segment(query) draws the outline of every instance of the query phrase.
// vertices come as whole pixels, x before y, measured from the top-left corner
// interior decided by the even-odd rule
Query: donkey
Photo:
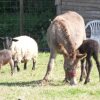
[[[69,11],[65,13],[57,16],[51,23],[48,29],[47,30],[47,39],[48,45],[50,49],[50,56],[47,68],[47,70],[42,82],[43,82],[43,83],[48,81],[49,74],[50,74],[52,69],[54,65],[54,61],[56,57],[56,52],[58,52],[62,54],[63,54],[64,60],[65,79],[67,82],[68,80],[70,84],[73,85],[77,84],[76,77],[76,70],[78,61],[82,58],[86,56],[86,54],[79,54],[77,51],[78,47],[82,44],[83,40],[86,39],[85,25],[82,16],[77,13],[73,11]]]
[[[90,78],[89,78],[92,67],[92,62],[91,57],[93,56],[94,59],[96,63],[99,74],[99,81],[100,79],[100,65],[98,56],[99,54],[99,45],[97,41],[96,40],[88,39],[89,40],[84,40],[83,43],[79,48],[79,52],[82,53],[87,53],[87,54],[86,58],[85,58],[81,60],[81,70],[80,81],[84,80],[83,79],[83,74],[86,68],[86,75],[87,73],[86,78],[84,84],[87,84],[90,80]],[[85,60],[86,59],[86,66],[84,66]]]

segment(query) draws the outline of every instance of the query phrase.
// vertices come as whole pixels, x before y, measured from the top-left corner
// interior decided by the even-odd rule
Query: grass
[[[86,85],[85,86],[82,81],[82,83],[77,83],[79,84],[75,86],[71,86],[68,84],[64,84],[63,81],[64,77],[63,62],[63,57],[60,55],[58,55],[55,62],[55,66],[50,77],[50,81],[48,85],[44,86],[41,86],[37,83],[39,83],[39,80],[43,79],[44,76],[46,72],[47,65],[49,58],[49,53],[39,53],[38,60],[36,67],[36,70],[34,71],[31,70],[32,66],[32,62],[31,61],[28,63],[28,67],[27,70],[23,70],[23,64],[20,64],[21,71],[19,72],[15,72],[13,76],[10,75],[10,69],[9,65],[3,66],[2,67],[0,71],[0,100],[84,100],[82,99],[89,100],[98,100],[100,97],[100,85],[97,69],[95,65],[95,63],[93,60],[93,66],[94,64],[91,74],[91,82]],[[79,80],[80,70],[80,68],[78,68],[77,71],[77,80]]]

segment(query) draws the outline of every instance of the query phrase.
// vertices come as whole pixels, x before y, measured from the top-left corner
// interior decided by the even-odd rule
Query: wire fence
[[[16,1],[6,0],[0,0],[0,36],[3,36],[8,34],[8,36],[10,32],[13,33],[19,32],[19,28],[18,30],[19,26],[18,28],[19,22],[19,16],[18,18],[19,14],[18,16],[19,5],[18,7],[19,3],[18,5],[19,2],[15,0]]]
[[[28,35],[29,35],[35,38],[39,42],[44,41],[43,38],[46,32],[47,28],[50,23],[50,19],[52,20],[55,15],[55,6],[54,4],[55,0],[0,0],[0,36],[11,36],[13,37],[25,34]]]

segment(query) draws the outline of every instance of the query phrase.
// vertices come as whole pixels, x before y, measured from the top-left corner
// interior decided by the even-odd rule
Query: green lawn
[[[49,57],[49,53],[39,53],[38,59],[37,66],[36,70],[34,71],[31,70],[32,66],[32,62],[31,61],[28,63],[28,67],[27,70],[23,70],[23,64],[20,64],[21,71],[19,72],[15,72],[13,76],[10,75],[10,69],[9,65],[3,66],[2,67],[0,71],[0,100],[37,100],[99,100],[100,96],[100,84],[97,69],[95,65],[95,62],[93,61],[94,66],[93,67],[91,75],[91,82],[86,85],[85,86],[82,81],[82,83],[77,83],[79,84],[75,86],[71,86],[68,84],[64,84],[63,81],[64,77],[63,62],[63,56],[59,55],[57,57],[55,62],[55,66],[50,77],[50,81],[48,85],[44,86],[41,86],[37,83],[39,83],[39,79],[40,81],[44,76],[46,72],[47,65]],[[77,79],[79,82],[80,69],[79,67],[77,70]]]

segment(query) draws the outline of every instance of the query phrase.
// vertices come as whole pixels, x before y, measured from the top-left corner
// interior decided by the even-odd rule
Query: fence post
[[[24,34],[23,33],[23,25],[24,23],[23,24],[24,18],[23,20],[24,16],[24,11],[23,4],[23,0],[20,0],[20,35]]]
[[[62,13],[61,5],[62,7],[62,0],[55,0],[56,12],[57,16],[58,15]]]

